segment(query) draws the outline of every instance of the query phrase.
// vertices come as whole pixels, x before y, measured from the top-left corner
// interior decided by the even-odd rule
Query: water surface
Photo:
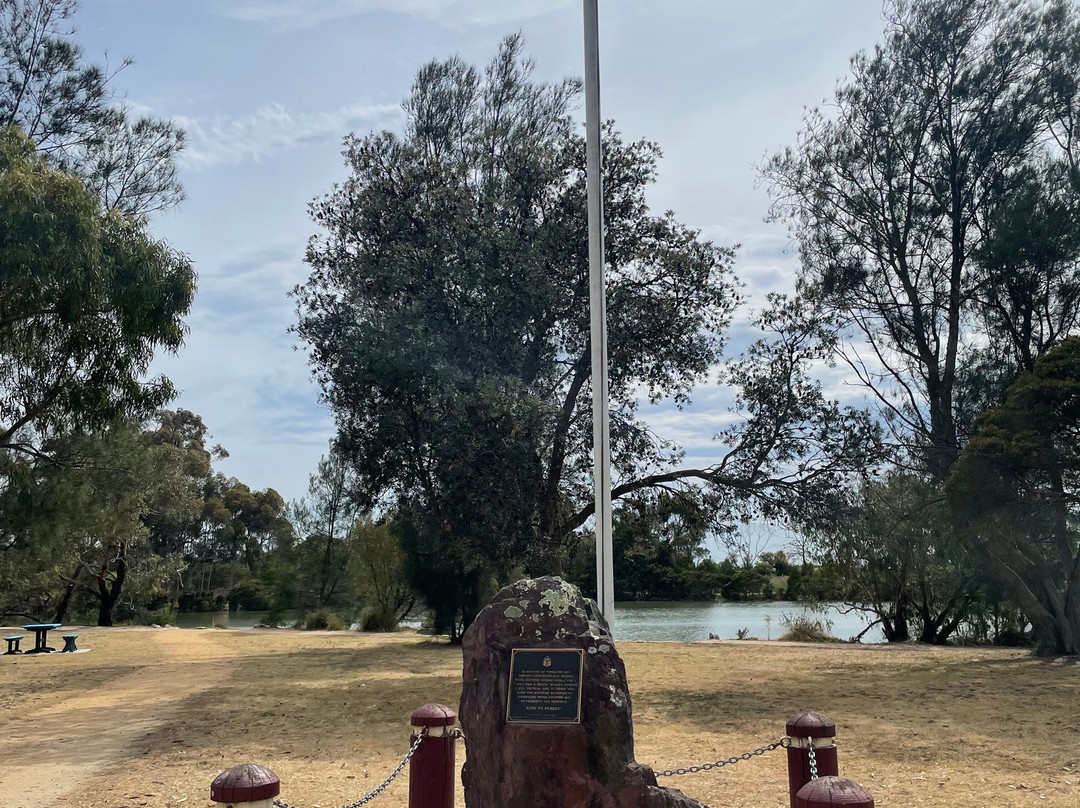
[[[842,614],[840,604],[829,604],[823,614],[813,612],[803,604],[783,601],[765,602],[682,602],[620,602],[615,605],[615,639],[632,641],[670,641],[687,642],[707,639],[711,633],[723,639],[735,639],[739,630],[747,628],[749,636],[761,639],[775,639],[784,633],[783,620],[785,615],[805,615],[813,619],[828,621],[832,627],[825,626],[833,636],[846,640],[858,634],[867,624],[867,618],[859,613]],[[177,623],[180,628],[213,627],[216,619],[233,629],[249,629],[265,621],[266,612],[235,612],[180,613]],[[878,627],[863,635],[863,642],[872,643],[885,641]],[[296,620],[296,614],[287,614],[281,624],[290,625]]]
[[[783,617],[804,615],[812,619],[822,621],[830,635],[846,640],[858,634],[870,621],[864,614],[856,612],[844,614],[840,604],[824,605],[824,613],[815,612],[802,603],[784,601],[724,602],[684,602],[620,602],[615,605],[615,639],[620,640],[651,641],[695,641],[707,639],[711,633],[722,639],[736,639],[738,630],[747,629],[748,636],[760,639],[775,639],[784,633]],[[868,643],[884,642],[884,638],[879,628],[875,627],[862,636],[862,641]]]

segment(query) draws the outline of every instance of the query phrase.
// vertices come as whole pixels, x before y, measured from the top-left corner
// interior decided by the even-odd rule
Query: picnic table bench
[[[20,649],[20,641],[26,635],[15,635],[7,636],[3,638],[7,643],[7,648],[5,655],[19,654],[23,653]]]
[[[39,624],[30,624],[21,626],[25,631],[35,631],[35,643],[34,648],[24,652],[25,654],[44,653],[49,653],[55,651],[55,649],[47,646],[47,635],[50,630],[58,628],[63,624],[57,623],[41,623]]]

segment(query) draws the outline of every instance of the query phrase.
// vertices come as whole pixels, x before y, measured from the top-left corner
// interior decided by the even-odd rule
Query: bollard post
[[[790,740],[790,745],[787,750],[790,808],[795,808],[797,794],[802,787],[811,781],[810,747],[813,743],[818,778],[838,775],[837,751],[833,740],[836,734],[835,723],[823,714],[805,710],[788,720],[786,726],[786,733]]]
[[[234,767],[218,775],[211,784],[210,799],[216,803],[219,808],[273,808],[273,802],[280,792],[280,780],[270,769],[254,764],[243,764]]]
[[[455,760],[455,743],[458,733],[453,726],[456,720],[456,713],[446,706],[437,704],[425,704],[412,714],[410,722],[413,727],[426,728],[427,732],[410,761],[409,782],[409,808],[453,808],[456,769]],[[410,736],[410,745],[415,743],[421,729]]]
[[[827,776],[807,783],[797,792],[792,808],[828,808],[832,806],[846,806],[850,808],[874,808],[874,799],[863,787],[849,780],[834,776]]]

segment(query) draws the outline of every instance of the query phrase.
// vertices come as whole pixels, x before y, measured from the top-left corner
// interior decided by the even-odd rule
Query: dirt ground
[[[456,707],[460,691],[460,650],[416,636],[320,632],[80,628],[80,655],[0,656],[0,805],[4,808],[132,808],[136,806],[208,808],[209,783],[221,771],[243,761],[270,766],[282,778],[282,799],[298,806],[327,808],[355,800],[376,786],[395,766],[407,748],[410,712],[428,701]],[[793,645],[731,641],[690,644],[620,643],[633,699],[637,759],[658,769],[681,767],[739,754],[781,738],[786,718],[801,709],[818,709],[836,720],[841,774],[868,787],[879,806],[986,808],[1037,805],[1080,806],[1080,749],[1075,728],[1080,700],[1080,667],[1071,662],[1034,660],[1021,651]],[[787,801],[784,755],[779,751],[719,770],[660,780],[714,807],[785,808]],[[408,780],[403,775],[372,806],[406,806]]]

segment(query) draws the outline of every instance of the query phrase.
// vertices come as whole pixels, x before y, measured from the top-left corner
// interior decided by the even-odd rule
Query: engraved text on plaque
[[[508,687],[507,721],[522,723],[558,723],[575,724],[580,723],[583,653],[582,649],[512,649],[510,672]]]

